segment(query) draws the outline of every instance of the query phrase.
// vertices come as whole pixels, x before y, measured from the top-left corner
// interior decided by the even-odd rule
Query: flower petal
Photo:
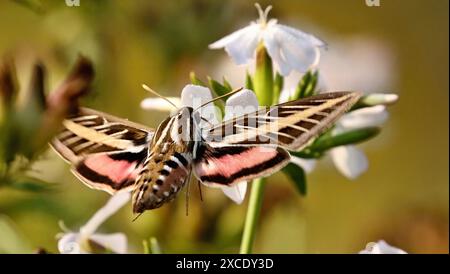
[[[127,253],[127,238],[125,234],[121,233],[113,233],[111,234],[95,234],[90,237],[91,240],[99,244],[103,247],[115,253],[119,254],[123,254]]]
[[[195,109],[199,107],[203,104],[213,99],[210,91],[208,88],[201,86],[189,84],[184,87],[181,94],[181,105],[191,107]],[[218,111],[214,105],[214,103],[210,103],[198,110],[201,116],[213,124],[217,124],[219,121],[218,116],[216,111]],[[203,120],[200,124],[201,127],[205,126]]]
[[[405,251],[387,244],[384,240],[381,240],[376,243],[369,243],[364,250],[360,251],[359,254],[407,254]]]
[[[316,164],[316,160],[314,159],[306,159],[293,156],[291,156],[291,162],[301,167],[306,173],[310,173],[315,168]]]
[[[79,243],[78,245],[79,236],[81,236],[77,233],[65,233],[58,241],[58,251],[62,254],[79,254],[86,253],[81,250]]]
[[[293,96],[296,90],[296,88],[285,88],[281,91],[279,99],[279,103],[283,103],[289,101],[291,96]]]
[[[386,105],[393,104],[397,102],[399,97],[397,94],[389,93],[374,93],[367,95],[362,99],[363,103],[369,105],[373,106],[383,104],[381,105]]]
[[[229,35],[209,45],[209,49],[214,49],[225,48],[225,51],[228,53],[235,63],[239,65],[248,63],[254,56],[256,48],[258,44],[260,37],[261,29],[259,25],[252,23],[250,25],[232,33]]]
[[[269,54],[274,61],[275,66],[279,71],[281,75],[286,76],[290,74],[291,70],[296,70],[300,72],[304,72],[313,67],[317,66],[319,61],[320,55],[319,47],[325,45],[320,40],[309,34],[304,33],[298,30],[279,24],[275,24],[266,29],[264,33],[264,42]]]
[[[169,103],[165,100],[161,98],[147,98],[143,100],[142,100],[140,104],[141,108],[147,110],[168,111],[170,111],[169,112],[174,110],[174,107]],[[181,106],[181,101],[179,97],[166,97],[166,98],[177,106]]]
[[[281,54],[281,48],[280,41],[278,41],[276,34],[276,29],[272,28],[267,28],[263,34],[263,38],[264,44],[271,58],[272,58],[275,69],[283,76],[288,76],[292,69],[290,65]]]
[[[257,97],[253,91],[247,89],[243,89],[243,90],[233,95],[226,101],[224,121],[231,119],[235,117],[250,113],[257,111],[259,107]]]
[[[277,30],[281,47],[282,54],[285,58],[292,68],[300,72],[305,72],[312,67],[316,67],[318,65],[320,57],[320,51],[317,45],[315,40],[311,39],[307,34],[295,36],[291,34],[291,31],[286,31],[292,28],[290,28],[282,25],[278,25],[274,27],[279,29]],[[301,32],[297,30],[297,33],[301,33]]]
[[[299,40],[304,40],[317,47],[326,47],[326,43],[313,35],[285,25],[279,24],[276,26],[294,37]]]
[[[221,187],[222,190],[226,196],[227,196],[237,204],[241,204],[244,200],[247,188],[247,182],[245,181],[241,181],[243,182],[239,182],[232,186],[226,187]]]
[[[376,105],[378,106],[369,107],[355,110],[344,115],[338,122],[339,126],[345,129],[356,129],[365,127],[369,127],[378,126],[384,123],[387,119],[389,115],[384,105]]]
[[[119,191],[110,198],[106,204],[106,205],[99,209],[94,215],[84,226],[80,228],[80,232],[84,237],[88,237],[93,234],[102,223],[121,208],[129,201],[131,196],[130,192],[126,191]]]
[[[368,169],[368,161],[364,153],[355,147],[356,146],[349,145],[345,146],[342,146],[331,149],[330,152],[333,161],[338,170],[345,176],[350,179],[355,179]]]

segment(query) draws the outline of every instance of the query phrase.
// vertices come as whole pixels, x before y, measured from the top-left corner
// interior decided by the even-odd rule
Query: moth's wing
[[[148,127],[119,118],[108,114],[85,108],[80,108],[78,112],[70,117],[63,121],[63,129],[51,142],[51,147],[61,156],[72,165],[72,170],[77,177],[84,183],[93,188],[105,190],[110,193],[126,188],[132,185],[137,174],[142,166],[142,162],[147,158],[148,149],[148,145],[153,135],[154,131]]]
[[[199,157],[194,162],[194,172],[197,178],[203,183],[209,186],[216,187],[233,185],[235,183],[242,181],[250,180],[255,178],[268,176],[285,166],[290,161],[290,155],[286,150],[280,147],[252,146],[230,146],[212,147],[208,145],[203,145],[199,150],[197,156]]]
[[[206,141],[215,146],[231,145],[244,146],[262,145],[273,146],[280,146],[289,150],[299,150],[307,144],[312,138],[317,136],[328,128],[359,99],[361,93],[355,92],[333,92],[331,93],[326,93],[269,107],[265,107],[255,112],[231,119],[211,128],[207,128],[204,137]]]
[[[63,121],[63,129],[51,142],[50,146],[65,159],[71,163],[77,162],[86,155],[104,152],[115,152],[127,150],[139,150],[149,142],[153,136],[154,130],[145,126],[101,112],[86,108],[80,108],[78,112],[70,117]]]
[[[140,151],[126,151],[99,153],[88,155],[72,166],[72,171],[76,177],[89,187],[96,189],[103,190],[111,194],[120,190],[125,190],[129,191],[133,190],[136,178],[142,169],[146,158],[147,158],[147,149],[143,149]]]

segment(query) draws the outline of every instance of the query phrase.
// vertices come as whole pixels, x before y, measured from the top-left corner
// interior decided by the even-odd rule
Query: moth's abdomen
[[[187,180],[189,175],[189,171],[191,167],[190,162],[190,158],[180,153],[175,152],[168,154],[150,158],[146,166],[138,177],[133,195],[133,213],[140,213],[146,210],[158,208],[167,202],[173,200],[184,185]]]

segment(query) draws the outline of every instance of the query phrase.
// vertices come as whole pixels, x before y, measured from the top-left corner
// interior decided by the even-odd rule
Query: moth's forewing
[[[142,167],[142,163],[147,156],[148,144],[153,134],[153,130],[144,126],[100,112],[85,108],[80,108],[78,113],[70,117],[63,122],[63,130],[52,140],[51,145],[58,153],[72,165],[72,170],[77,177],[84,183],[93,188],[104,190],[110,193],[129,187],[133,184],[136,175]]]
[[[231,145],[239,145],[246,146],[259,145],[280,146],[289,150],[300,150],[310,139],[315,137],[328,128],[359,99],[360,94],[356,92],[333,92],[321,94],[303,99],[288,102],[274,106],[262,108],[258,111],[235,118],[208,129],[209,138],[212,143],[218,143],[214,146]],[[231,127],[234,130],[227,130]]]
[[[328,128],[358,100],[360,94],[356,92],[334,92],[322,94],[261,109],[255,112],[240,116],[208,129],[210,142],[204,145],[198,154],[201,156],[195,161],[194,169],[197,177],[205,183],[220,185],[229,185],[241,181],[269,175],[277,171],[286,165],[289,160],[289,154],[286,150],[298,150],[305,146],[310,141]]]

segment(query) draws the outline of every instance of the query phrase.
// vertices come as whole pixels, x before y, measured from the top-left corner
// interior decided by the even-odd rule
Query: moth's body
[[[52,147],[64,158],[72,164],[72,171],[81,181],[90,187],[107,191],[112,194],[118,191],[133,191],[133,211],[138,214],[146,210],[158,208],[175,197],[190,179],[191,171],[200,182],[210,187],[225,187],[232,186],[238,182],[269,175],[279,170],[289,163],[290,157],[288,150],[299,150],[334,123],[345,111],[357,101],[360,95],[355,92],[333,92],[319,95],[270,107],[262,108],[253,112],[247,113],[216,125],[200,126],[201,114],[190,107],[182,107],[172,116],[163,121],[156,130],[103,113],[81,107],[76,114],[64,121],[64,129],[51,143]]]
[[[194,143],[195,125],[191,114],[193,109],[188,106],[179,110],[176,115],[168,118],[160,124],[154,135],[148,148],[149,152],[141,170],[137,177],[133,194],[133,212],[140,213],[145,210],[157,208],[169,201],[173,200],[189,179],[191,167]]]

